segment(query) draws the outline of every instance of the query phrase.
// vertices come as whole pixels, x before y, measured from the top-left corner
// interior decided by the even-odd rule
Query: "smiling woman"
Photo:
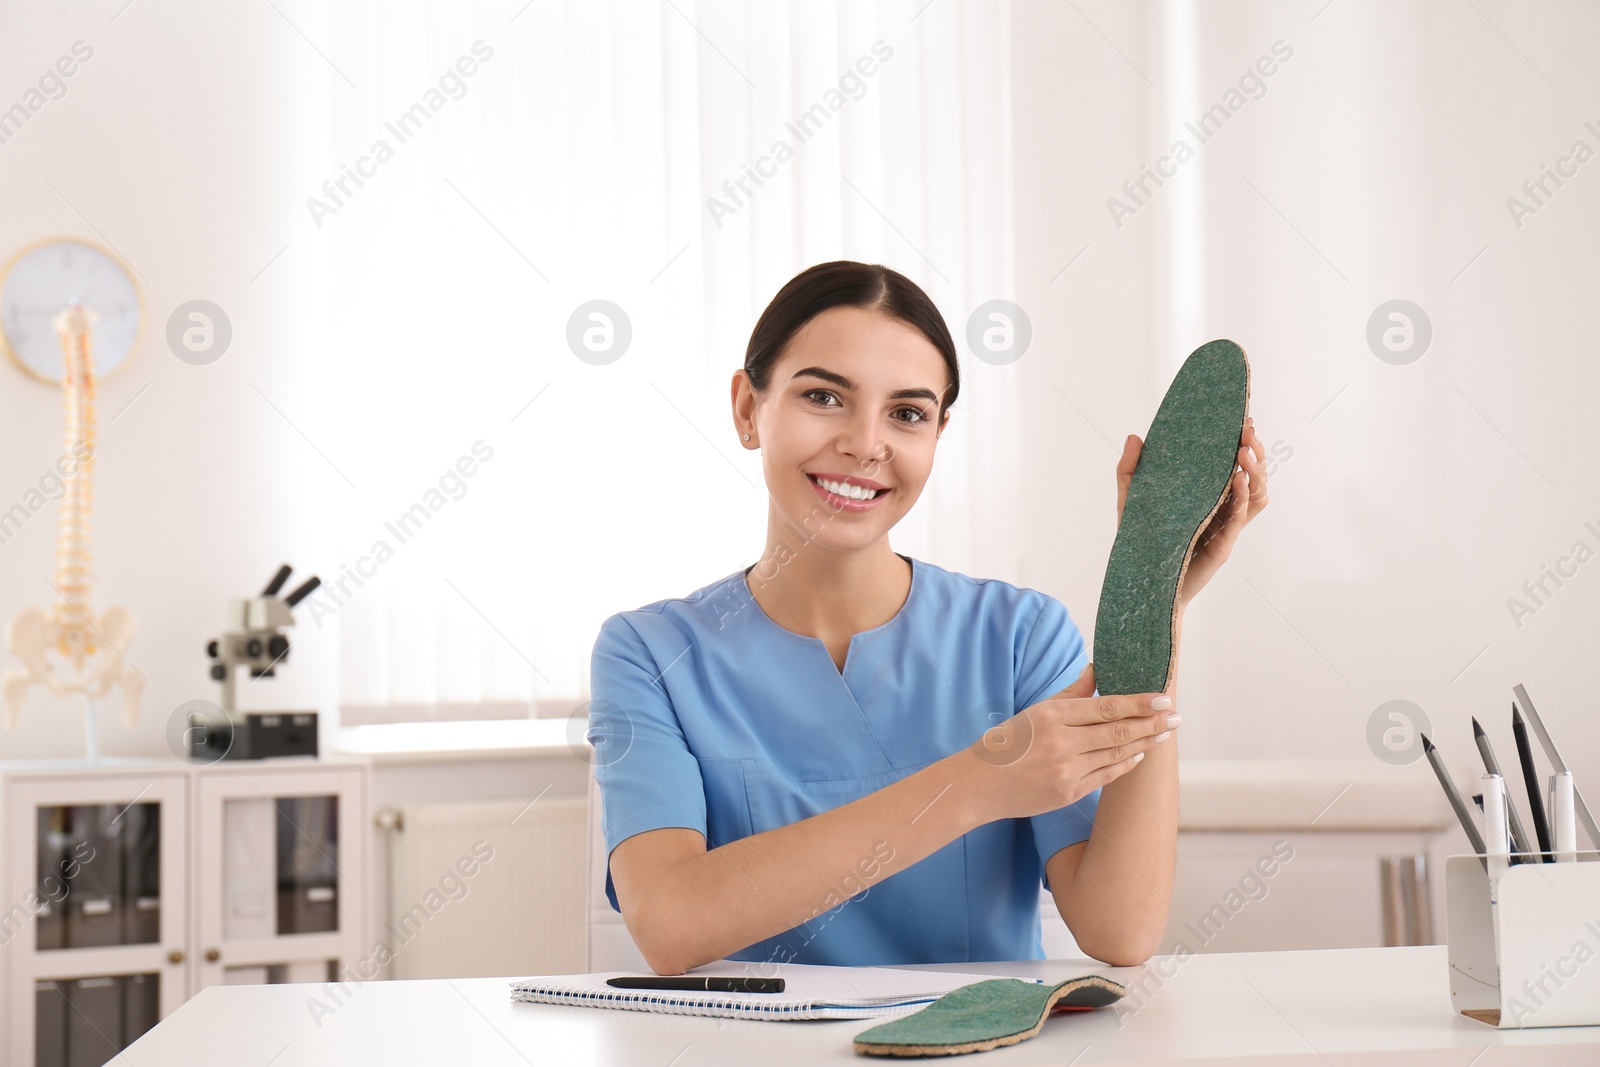
[[[1139,963],[1154,951],[1166,920],[1176,843],[1176,715],[1170,693],[1096,696],[1084,636],[1059,600],[1000,580],[969,577],[892,551],[887,534],[912,509],[928,480],[960,381],[954,342],[935,304],[914,282],[886,267],[841,260],[812,267],[785,284],[759,318],[731,387],[732,420],[744,446],[760,450],[769,506],[762,559],[692,593],[607,617],[593,649],[589,740],[609,757],[595,762],[608,856],[606,891],[651,967],[672,974],[721,957],[762,962],[892,964],[1043,958],[1038,904],[1043,883],[1083,951],[1113,964]],[[1115,474],[1124,486],[1139,457],[1133,437]]]
[[[911,577],[889,549],[885,535],[914,505],[931,471],[934,451],[959,390],[959,367],[952,338],[937,308],[922,290],[902,274],[882,266],[837,260],[807,269],[783,287],[754,326],[744,365],[731,382],[733,412],[746,448],[761,450],[769,493],[768,542],[754,586],[761,608],[793,629],[818,632],[840,663],[850,634],[882,623],[905,599]],[[777,582],[780,569],[798,561],[787,582]]]

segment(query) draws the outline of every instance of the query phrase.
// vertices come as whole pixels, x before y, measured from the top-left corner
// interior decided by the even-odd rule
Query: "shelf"
[[[1290,830],[1313,832],[1441,832],[1455,825],[1455,818],[1425,760],[1404,766],[1391,766],[1375,760],[1196,760],[1179,760],[1180,831],[1223,832],[1231,831]]]
[[[583,738],[586,727],[583,720],[559,718],[386,724],[344,728],[337,732],[330,747],[336,753],[362,757],[375,764],[530,758],[582,759],[578,752],[588,747]]]

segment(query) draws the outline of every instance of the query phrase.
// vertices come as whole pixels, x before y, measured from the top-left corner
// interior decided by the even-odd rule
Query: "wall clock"
[[[28,247],[18,254],[0,275],[0,342],[23,371],[43,382],[59,386],[63,373],[63,359],[54,319],[68,303],[82,303],[98,314],[94,327],[94,372],[97,379],[114,371],[127,360],[138,338],[142,317],[140,294],[132,273],[115,254],[81,238],[53,238]]]

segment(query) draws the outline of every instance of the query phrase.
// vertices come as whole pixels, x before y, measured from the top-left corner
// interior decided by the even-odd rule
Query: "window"
[[[341,703],[362,721],[551,712],[586,699],[591,642],[605,616],[694,590],[759,559],[767,508],[758,454],[739,447],[726,398],[756,316],[780,285],[806,265],[840,257],[885,262],[915,279],[938,301],[959,343],[972,307],[1006,292],[1010,244],[1004,9],[1003,5],[672,3],[377,5],[284,9],[320,50],[318,107],[293,135],[307,200],[302,242],[285,258],[296,276],[295,419],[328,462],[297,533],[322,547],[323,588],[297,613],[302,627],[337,628]],[[969,371],[929,489],[896,533],[896,549],[961,568],[972,546],[970,442],[982,439],[984,465],[1015,463],[1012,377]],[[620,307],[632,337],[612,362],[579,359],[566,340],[575,309],[595,299]],[[578,327],[619,331],[614,315]]]

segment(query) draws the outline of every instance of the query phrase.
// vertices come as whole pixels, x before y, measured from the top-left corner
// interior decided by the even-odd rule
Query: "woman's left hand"
[[[1253,419],[1248,417],[1237,459],[1238,465],[1222,503],[1198,539],[1183,579],[1178,605],[1183,608],[1217,571],[1226,559],[1244,526],[1268,504],[1267,478],[1262,462],[1262,446],[1253,426]],[[1142,440],[1136,435],[1130,435],[1126,441],[1123,455],[1117,466],[1117,511],[1119,524],[1134,470],[1143,446]]]

